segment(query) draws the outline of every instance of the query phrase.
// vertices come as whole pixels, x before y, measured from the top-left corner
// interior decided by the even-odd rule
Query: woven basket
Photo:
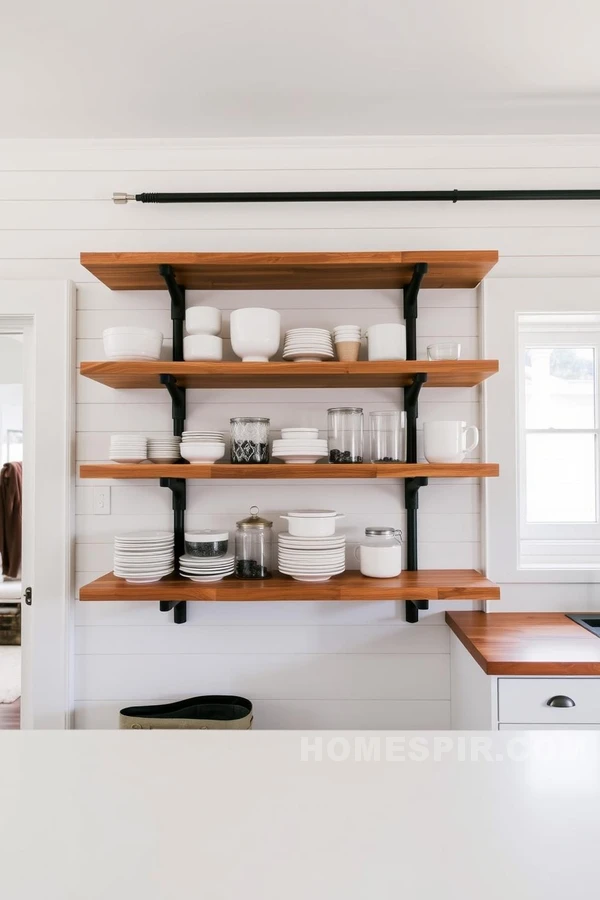
[[[2,604],[0,607],[0,645],[21,645],[21,609],[20,604]]]

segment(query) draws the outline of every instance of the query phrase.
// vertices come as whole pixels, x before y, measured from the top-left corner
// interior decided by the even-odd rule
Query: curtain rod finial
[[[135,200],[135,195],[131,195],[126,193],[120,192],[113,192],[112,200],[116,204],[126,204],[130,200]]]

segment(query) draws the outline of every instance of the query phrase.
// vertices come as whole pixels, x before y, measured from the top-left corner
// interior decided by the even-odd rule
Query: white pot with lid
[[[345,518],[342,514],[338,514],[335,510],[297,510],[291,511],[286,515],[280,517],[288,521],[289,534],[294,536],[309,537],[326,537],[335,534],[336,523],[337,519]]]
[[[399,530],[386,526],[373,526],[365,528],[365,536],[354,552],[359,561],[361,574],[367,577],[380,578],[390,578],[398,576],[402,571],[402,534]]]

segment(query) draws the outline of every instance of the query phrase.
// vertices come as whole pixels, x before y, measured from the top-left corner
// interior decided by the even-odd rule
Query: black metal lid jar
[[[250,510],[250,516],[237,522],[237,527],[235,539],[236,553],[236,577],[247,579],[263,579],[271,577],[272,539],[272,528],[273,522],[259,516],[259,507],[253,506]]]

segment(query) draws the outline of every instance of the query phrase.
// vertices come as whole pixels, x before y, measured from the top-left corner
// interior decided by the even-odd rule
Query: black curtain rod
[[[600,189],[543,189],[539,190],[488,190],[408,191],[310,191],[256,192],[144,193],[132,195],[118,192],[113,194],[113,202],[118,203],[126,203],[130,200],[145,203],[251,203],[316,202],[355,202],[383,201],[398,202],[447,201],[454,203],[461,201],[482,201],[567,200],[600,200]]]

